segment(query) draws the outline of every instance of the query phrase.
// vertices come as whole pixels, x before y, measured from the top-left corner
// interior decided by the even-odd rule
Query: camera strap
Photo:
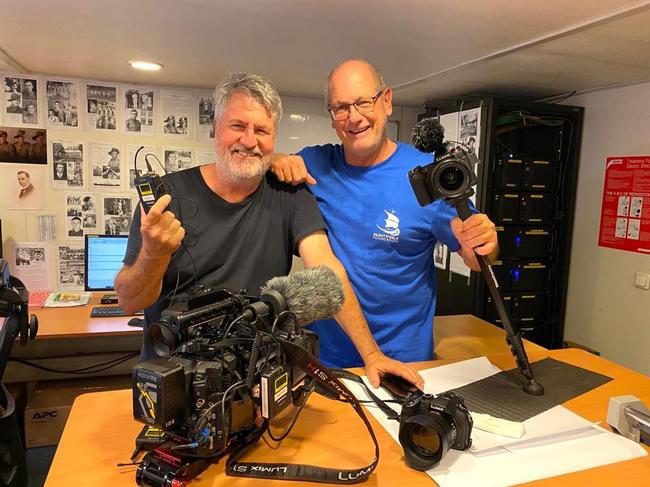
[[[241,462],[236,461],[252,443],[246,443],[231,453],[226,464],[226,473],[230,476],[290,480],[303,480],[328,483],[345,484],[359,483],[366,480],[376,468],[379,460],[379,446],[371,425],[360,403],[343,383],[323,365],[310,353],[298,345],[280,338],[279,340],[286,354],[291,357],[292,362],[301,368],[314,379],[317,385],[330,392],[326,397],[345,402],[350,404],[365,424],[375,446],[375,458],[369,465],[356,469],[339,469],[301,464],[273,463]]]
[[[400,415],[376,395],[375,395],[370,387],[364,382],[360,376],[344,369],[329,369],[329,372],[336,377],[339,377],[356,382],[363,386],[366,393],[379,409],[386,415],[388,419],[399,421]],[[317,387],[316,392],[320,392]]]

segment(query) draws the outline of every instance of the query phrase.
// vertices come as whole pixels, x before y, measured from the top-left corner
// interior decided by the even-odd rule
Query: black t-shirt
[[[175,252],[164,276],[161,294],[158,300],[145,311],[145,335],[142,358],[152,357],[146,331],[148,323],[155,323],[164,309],[168,307],[178,279],[179,284],[176,294],[182,293],[196,284],[201,284],[238,290],[246,289],[255,295],[266,281],[277,275],[286,275],[290,271],[293,253],[297,255],[297,244],[303,238],[326,227],[313,196],[304,185],[295,187],[279,182],[270,173],[263,179],[258,189],[242,202],[233,204],[222,199],[208,187],[198,167],[164,176],[163,180],[168,186],[173,199],[169,208],[181,222],[186,232],[183,245]],[[140,209],[136,208],[132,224],[124,264],[131,265],[135,262],[142,244],[140,229]]]

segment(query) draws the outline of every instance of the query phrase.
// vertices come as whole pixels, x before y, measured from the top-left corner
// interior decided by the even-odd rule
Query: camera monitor
[[[115,277],[121,268],[123,259],[126,252],[128,237],[127,235],[85,235],[85,291],[110,291],[114,290],[113,284]]]

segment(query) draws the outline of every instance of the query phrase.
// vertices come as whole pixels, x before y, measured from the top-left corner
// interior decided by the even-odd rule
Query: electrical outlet
[[[646,290],[650,289],[650,274],[640,272],[636,272],[635,275],[634,284],[637,288]]]

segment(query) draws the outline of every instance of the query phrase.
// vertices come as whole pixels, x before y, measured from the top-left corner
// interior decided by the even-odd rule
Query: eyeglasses
[[[368,98],[364,98],[350,104],[345,104],[334,106],[328,106],[328,110],[332,118],[332,119],[340,121],[345,120],[349,117],[351,107],[354,106],[358,113],[362,115],[373,112],[375,108],[375,103],[384,91],[383,87],[375,96]]]

